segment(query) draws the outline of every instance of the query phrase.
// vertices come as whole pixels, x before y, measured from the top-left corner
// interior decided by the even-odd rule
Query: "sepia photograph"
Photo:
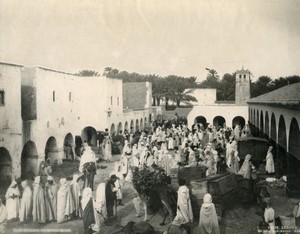
[[[0,0],[0,234],[30,233],[117,234],[253,234],[300,233],[300,0],[106,0]]]

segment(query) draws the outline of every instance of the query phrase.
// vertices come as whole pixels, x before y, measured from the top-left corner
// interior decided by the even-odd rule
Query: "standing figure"
[[[92,194],[92,192],[91,188],[88,187],[83,190],[81,204],[83,211],[83,221],[85,234],[89,234],[93,232],[93,228],[96,222],[95,217],[94,198],[93,200]]]
[[[210,194],[208,193],[206,194],[205,194],[203,199],[203,203],[200,210],[199,230],[198,231],[199,234],[220,234],[218,220],[216,210],[214,205],[212,202],[212,198]]]
[[[6,208],[3,204],[1,198],[0,200],[0,233],[6,233],[7,221],[7,212]]]
[[[185,179],[181,178],[179,178],[179,186],[180,186],[178,190],[177,209],[176,216],[172,223],[174,225],[180,226],[181,225],[194,222],[193,221],[193,214],[190,197],[189,193],[189,189],[187,188]],[[189,232],[191,230],[188,230],[188,234]]]
[[[44,190],[41,184],[41,181],[40,176],[37,176],[34,181],[33,186],[33,211],[32,209],[33,222],[45,223],[46,221],[46,211],[45,194]]]
[[[238,151],[234,151],[233,154],[234,152],[234,156],[232,158],[231,169],[232,173],[237,174],[238,174],[239,170],[240,170],[239,165],[239,163],[240,159],[238,155]]]
[[[272,152],[273,148],[271,145],[268,149],[267,155],[266,158],[266,169],[267,173],[273,173],[275,172],[274,163],[273,156]]]
[[[70,157],[70,160],[74,160],[74,155],[73,151],[72,146],[69,142],[70,141],[66,141],[65,146],[64,144],[64,148],[66,160],[69,160]]]
[[[104,144],[104,160],[106,160],[106,162],[111,162],[112,160],[112,141],[109,135],[107,135],[106,137],[105,135]]]
[[[109,222],[112,219],[114,215],[114,210],[117,197],[116,193],[118,189],[118,188],[115,187],[115,183],[117,179],[117,176],[115,175],[111,175],[110,178],[107,183],[106,186],[105,192],[106,198],[107,216]]]
[[[73,201],[74,201],[74,206],[73,217],[80,217],[82,216],[81,212],[80,203],[81,193],[80,188],[78,182],[78,177],[79,177],[76,173],[74,176],[73,174],[73,179],[70,185],[70,189]]]
[[[45,187],[46,197],[45,195],[47,209],[48,219],[48,221],[56,220],[57,218],[57,191],[58,189],[56,184],[52,176],[48,176],[47,178],[47,182]]]
[[[85,149],[80,161],[79,170],[80,172],[84,173],[84,189],[85,187],[89,187],[93,190],[94,177],[96,173],[96,165],[97,167],[96,157],[94,151],[90,148],[92,147],[88,146],[85,142],[84,147]]]
[[[57,223],[61,223],[65,222],[69,220],[71,215],[74,210],[75,205],[70,191],[70,187],[65,178],[61,178],[60,181],[60,186],[57,195]]]
[[[106,185],[105,182],[100,182],[96,191],[96,205],[95,203],[96,215],[95,226],[96,226],[94,230],[96,229],[99,234],[101,229],[100,227],[101,219],[105,221],[106,221],[107,213],[106,204],[106,200],[105,189]]]
[[[19,216],[20,195],[20,193],[17,183],[14,179],[11,184],[7,190],[5,197],[6,199],[7,217],[7,219],[8,221],[12,219],[17,219]]]
[[[20,204],[20,209],[19,214],[20,222],[28,221],[31,218],[32,214],[32,191],[28,184],[27,180],[25,180],[21,182],[21,185],[23,189],[23,192]]]
[[[251,155],[249,154],[247,154],[243,163],[242,167],[241,167],[239,172],[238,173],[239,175],[243,175],[244,178],[249,179],[251,178],[251,173],[252,169],[256,169],[255,168],[251,162],[250,159],[251,159]]]
[[[269,230],[263,233],[271,234],[275,234],[276,233],[275,230],[275,214],[274,210],[270,205],[270,203],[267,203],[267,207],[265,209],[264,214],[264,218],[265,222],[269,224]]]

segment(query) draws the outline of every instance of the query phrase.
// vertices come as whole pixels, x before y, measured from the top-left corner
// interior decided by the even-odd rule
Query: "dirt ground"
[[[219,223],[221,233],[231,234],[252,233],[257,233],[257,226],[261,218],[262,212],[258,205],[237,205],[238,201],[233,200],[225,206],[233,208],[226,210],[222,218]],[[43,233],[67,233],[80,234],[84,233],[83,224],[82,220],[72,220],[62,224],[58,224],[54,222],[43,224],[38,224],[32,223],[22,224],[18,222],[13,222],[9,223],[7,233]],[[135,212],[132,200],[134,196],[134,190],[131,183],[125,183],[123,194],[123,202],[126,206],[118,206],[118,217],[115,221],[112,226],[101,225],[101,234],[112,234],[121,229],[121,226],[125,225],[130,221],[138,222],[143,220],[143,217],[135,218]],[[285,189],[276,187],[272,188],[268,187],[268,190],[271,195],[271,200],[276,216],[281,215],[286,215],[291,214],[293,210],[293,206],[285,194]],[[58,168],[54,169],[53,174],[57,183],[60,177],[70,177],[75,172],[77,172],[79,163],[77,162],[66,162]],[[161,233],[167,229],[171,220],[167,218],[167,225],[163,226],[160,226],[163,216],[162,212],[158,212],[155,214],[149,214],[150,219],[149,222],[155,229]],[[98,164],[108,167],[105,169],[98,169],[97,172],[94,183],[96,189],[100,181],[107,178],[114,167],[114,163],[101,163]],[[195,219],[193,233],[197,233],[198,220]],[[115,155],[113,160],[118,160],[120,155]]]

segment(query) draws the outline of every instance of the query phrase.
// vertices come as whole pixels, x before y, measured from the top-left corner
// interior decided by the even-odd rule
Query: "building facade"
[[[194,123],[210,124],[216,127],[222,126],[226,125],[226,126],[234,128],[237,124],[243,127],[247,123],[248,119],[248,107],[246,101],[250,100],[250,71],[242,69],[236,72],[235,97],[235,102],[227,102],[217,101],[216,96],[216,89],[194,89],[193,95],[195,96],[198,102],[194,104],[192,110],[188,116],[188,124],[190,128]]]
[[[67,143],[71,144],[74,152],[75,144],[79,138],[95,148],[99,147],[98,133],[108,128],[112,136],[122,129],[143,129],[149,122],[157,110],[151,107],[151,96],[152,92],[150,83],[132,84],[131,87],[143,88],[143,92],[136,93],[135,97],[141,104],[138,109],[123,108],[123,87],[122,80],[103,76],[99,77],[81,77],[67,73],[38,67],[32,68],[9,64],[0,64],[0,94],[1,98],[0,111],[1,122],[0,129],[0,168],[1,176],[5,182],[15,178],[31,178],[38,173],[41,162],[49,159],[52,164],[61,164],[65,156],[64,148]],[[124,95],[128,103],[132,97],[129,90]]]
[[[300,82],[292,85],[288,85],[274,91],[249,100],[248,102],[249,106],[249,120],[252,126],[254,135],[267,138],[274,147],[275,165],[275,170],[278,176],[287,175],[287,194],[290,196],[300,196],[300,133],[299,129],[300,117]]]

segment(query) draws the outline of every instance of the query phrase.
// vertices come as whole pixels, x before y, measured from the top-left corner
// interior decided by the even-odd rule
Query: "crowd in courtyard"
[[[6,192],[4,202],[0,200],[0,233],[5,233],[7,222],[36,222],[40,223],[55,222],[59,224],[74,219],[82,219],[85,233],[101,233],[104,225],[114,225],[117,213],[117,206],[123,206],[123,188],[125,183],[132,183],[134,171],[155,166],[163,169],[167,176],[171,175],[171,170],[180,166],[185,167],[205,167],[207,177],[217,174],[232,173],[239,175],[246,179],[256,179],[256,168],[251,162],[251,154],[244,155],[242,164],[237,145],[237,139],[251,136],[251,130],[247,124],[242,128],[237,124],[234,129],[224,126],[216,127],[209,125],[197,123],[190,129],[182,122],[173,122],[167,121],[162,124],[154,126],[148,131],[122,131],[112,138],[107,129],[104,139],[101,143],[100,151],[103,157],[98,158],[90,146],[85,141],[77,158],[80,162],[78,172],[73,175],[73,180],[68,182],[67,178],[60,178],[59,185],[55,183],[50,165],[44,165],[39,175],[35,177],[32,186],[24,179],[19,185],[14,179]],[[193,209],[191,205],[190,192],[184,179],[178,179],[179,188],[177,192],[177,210],[170,225],[164,233],[177,233],[179,229],[184,233],[192,233],[190,224],[194,223]],[[200,210],[198,227],[193,229],[198,233],[220,233],[217,213],[211,194],[207,193],[203,198],[203,203]],[[106,180],[101,181],[95,190],[95,196],[93,196],[94,186],[94,179],[96,175],[98,163],[104,160],[108,162],[113,162],[112,149],[112,144],[118,145],[121,156],[119,161],[115,162],[114,169]],[[275,213],[270,203],[270,196],[267,192],[263,197],[264,207],[263,221],[267,233],[275,233]],[[144,221],[147,221],[147,201],[136,192],[133,202],[137,217],[146,212]],[[265,172],[271,175],[275,172],[271,145],[266,156]],[[300,203],[298,203],[293,213],[298,226],[300,217]],[[79,184],[80,179],[84,181],[83,188]]]

